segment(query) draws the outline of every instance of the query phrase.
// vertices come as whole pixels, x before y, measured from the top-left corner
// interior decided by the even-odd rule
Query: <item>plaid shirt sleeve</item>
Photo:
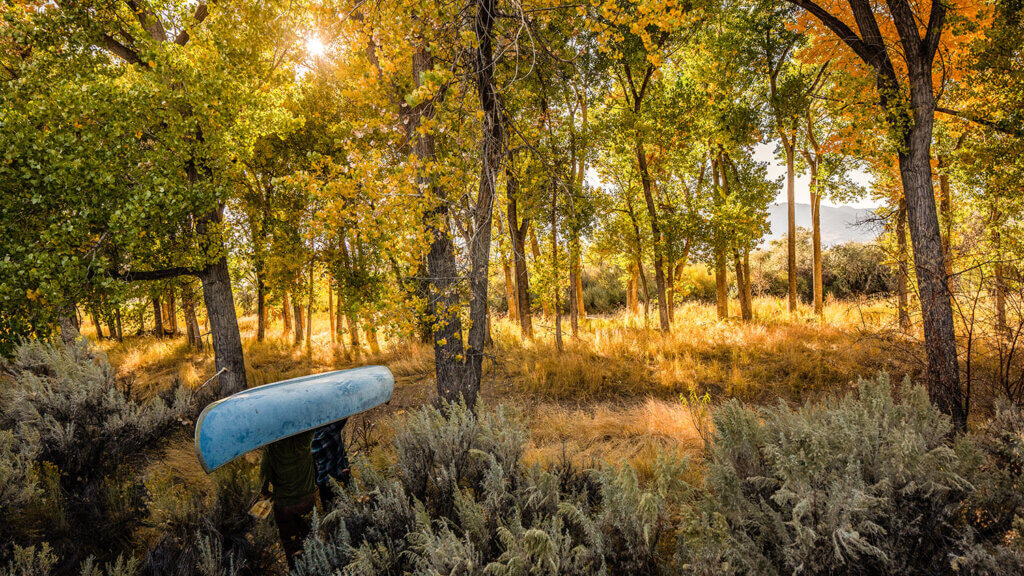
[[[348,419],[320,427],[314,434],[311,445],[311,450],[316,466],[316,484],[322,486],[327,484],[330,477],[340,479],[342,471],[349,468],[349,464],[344,444],[343,429]]]

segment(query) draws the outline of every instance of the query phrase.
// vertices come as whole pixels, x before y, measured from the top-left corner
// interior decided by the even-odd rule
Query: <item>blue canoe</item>
[[[212,403],[205,408],[197,421],[195,435],[195,447],[198,458],[205,471],[209,473],[243,454],[284,438],[310,430],[368,410],[390,400],[393,392],[394,378],[389,370],[382,366],[368,366],[359,368],[318,374],[282,381],[246,390]]]

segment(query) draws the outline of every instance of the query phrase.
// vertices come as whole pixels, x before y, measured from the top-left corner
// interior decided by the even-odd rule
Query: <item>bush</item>
[[[378,470],[357,459],[355,479],[339,498],[337,508],[323,520],[324,535],[315,530],[294,573],[301,575],[329,574],[341,569],[347,574],[409,573],[480,574],[586,574],[657,573],[666,567],[656,552],[669,534],[667,480],[651,491],[640,486],[632,469],[582,470],[566,462],[554,467],[523,466],[521,459],[525,432],[502,410],[477,416],[463,406],[451,406],[442,411],[424,407],[398,426],[394,441],[395,461]]]
[[[715,432],[703,493],[689,509],[677,555],[680,568],[691,573],[786,574],[948,574],[955,567],[966,573],[1012,574],[1024,569],[1024,556],[1003,544],[1016,534],[1005,521],[1020,512],[1019,471],[993,475],[988,467],[999,464],[972,438],[962,438],[954,445],[948,444],[950,422],[931,405],[922,387],[901,388],[902,400],[894,401],[887,377],[859,382],[859,395],[791,409],[783,405],[755,410],[730,401],[715,413]],[[999,528],[985,532],[978,528],[979,514],[992,507],[999,508]]]
[[[56,562],[56,558],[52,553],[48,545],[44,542],[38,549],[33,546],[24,548],[14,545],[12,557],[5,567],[0,571],[1,576],[48,576]]]
[[[14,434],[6,430],[0,430],[0,559],[10,552],[6,549],[15,534],[16,519],[38,494],[37,479],[33,469],[33,460],[35,456],[36,442],[17,442]]]
[[[849,242],[822,249],[822,280],[824,294],[841,299],[892,292],[896,287],[896,279],[892,269],[886,264],[887,256],[882,246],[875,242]],[[781,297],[788,295],[788,249],[785,237],[771,241],[766,247],[751,254],[752,282],[755,293]],[[811,301],[813,297],[813,255],[810,232],[803,228],[798,228],[796,238],[797,249],[796,276],[798,296],[805,301]]]
[[[13,361],[6,368],[15,384],[5,390],[0,407],[0,427],[14,431],[20,440],[38,442],[38,459],[57,465],[67,486],[88,484],[96,479],[113,473],[124,460],[165,435],[191,408],[190,393],[182,388],[170,391],[169,397],[159,397],[144,402],[132,397],[130,387],[118,382],[103,352],[91,347],[84,338],[69,346],[53,346],[37,341],[27,342],[16,349]]]
[[[277,563],[276,543],[277,534],[270,522],[258,522],[247,513],[259,495],[258,468],[243,460],[231,463],[213,473],[211,490],[205,491],[188,486],[167,474],[161,474],[149,479],[147,487],[150,496],[149,515],[145,522],[148,531],[156,535],[154,543],[146,555],[142,573],[157,575],[172,573],[182,576],[228,576],[272,573]]]
[[[876,243],[865,243],[850,242],[834,246],[824,252],[822,266],[823,284],[824,292],[836,298],[848,298],[858,295],[868,295],[890,293],[896,290],[897,286],[896,276],[886,262],[888,258],[882,246]]]
[[[581,280],[583,287],[584,309],[589,314],[608,314],[625,307],[627,301],[626,290],[626,282],[621,279],[626,275],[619,266],[602,261],[583,268],[583,272]]]
[[[192,408],[189,393],[182,389],[172,390],[167,397],[143,401],[132,396],[130,387],[118,381],[104,354],[83,339],[69,346],[51,345],[36,341],[23,343],[16,350],[12,361],[3,368],[13,382],[5,387],[0,398],[0,453],[4,458],[0,467],[3,474],[21,474],[29,454],[40,474],[41,494],[32,507],[32,519],[55,549],[65,571],[91,553],[110,560],[114,551],[125,548],[144,511],[144,486],[132,474],[131,465],[141,458],[145,450],[163,439]],[[4,437],[20,447],[18,455],[3,447]],[[24,486],[27,491],[32,485],[26,479]],[[31,522],[23,516],[21,526]],[[2,519],[5,524],[13,525],[9,518]],[[3,490],[5,501],[10,489]]]
[[[676,288],[682,299],[690,299],[705,302],[714,302],[716,298],[716,281],[714,271],[705,263],[695,263],[684,267],[682,272],[676,281]]]

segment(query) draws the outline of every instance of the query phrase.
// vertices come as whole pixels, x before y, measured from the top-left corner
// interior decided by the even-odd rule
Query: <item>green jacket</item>
[[[312,431],[310,431],[280,440],[264,447],[260,471],[261,486],[273,485],[272,499],[275,505],[288,506],[299,503],[315,492],[315,468],[311,448]]]

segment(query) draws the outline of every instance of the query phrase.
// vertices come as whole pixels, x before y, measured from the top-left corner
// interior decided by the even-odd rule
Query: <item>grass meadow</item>
[[[896,379],[917,371],[916,361],[906,353],[907,341],[895,328],[895,313],[887,300],[829,302],[821,319],[804,306],[791,316],[783,299],[767,297],[754,299],[755,321],[717,320],[714,306],[690,301],[678,307],[670,334],[663,335],[656,330],[656,318],[624,313],[586,318],[576,339],[569,333],[568,320],[563,318],[564,350],[558,353],[554,343],[554,320],[539,315],[534,317],[535,339],[521,339],[518,325],[501,316],[492,323],[493,345],[486,363],[481,395],[485,405],[513,405],[531,432],[527,456],[543,463],[569,457],[580,463],[628,461],[643,472],[655,455],[669,451],[683,455],[702,449],[701,419],[690,413],[694,402],[717,403],[729,397],[756,404],[795,403],[852,388],[857,378],[886,370]],[[387,435],[388,417],[432,401],[436,397],[431,346],[401,339],[382,339],[380,352],[331,341],[327,315],[314,313],[311,345],[295,344],[280,324],[271,323],[264,341],[256,342],[256,317],[240,317],[250,387],[308,374],[369,364],[389,366],[397,380],[392,403],[358,418],[350,430],[350,442],[366,444],[370,426],[375,436]],[[120,343],[108,339],[100,343],[121,376],[127,378],[137,390],[151,394],[172,383],[201,387],[214,373],[212,353],[190,351],[183,336],[171,339],[140,335]],[[186,466],[188,457],[170,457],[169,465]],[[172,447],[170,453],[187,452],[188,446]],[[82,332],[94,337],[94,329],[87,325]]]

